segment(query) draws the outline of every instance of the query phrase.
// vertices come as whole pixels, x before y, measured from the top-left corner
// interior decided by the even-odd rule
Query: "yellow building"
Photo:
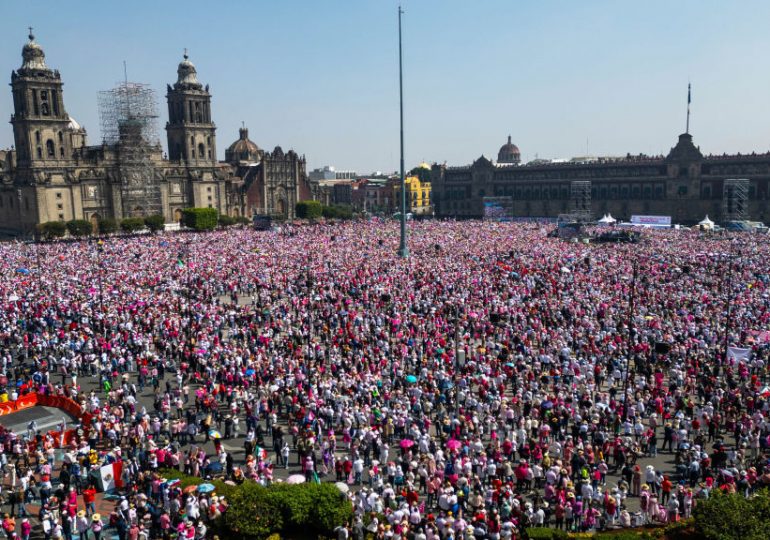
[[[423,216],[432,215],[431,187],[430,176],[431,166],[424,162],[411,171],[409,175],[405,178],[405,183],[407,191],[407,202],[408,212],[416,216]],[[396,213],[400,211],[401,201],[401,191],[400,182],[394,183],[394,204]]]

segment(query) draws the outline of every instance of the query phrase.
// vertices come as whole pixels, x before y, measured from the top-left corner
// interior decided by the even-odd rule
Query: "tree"
[[[197,231],[203,231],[212,230],[216,228],[218,221],[218,211],[213,208],[188,208],[183,210],[181,224]]]
[[[145,223],[143,218],[139,217],[130,217],[122,220],[120,224],[120,229],[129,234],[137,232],[141,230],[145,227]]]
[[[156,232],[161,231],[165,229],[165,218],[161,215],[152,215],[144,218],[144,224],[152,233]]]
[[[82,237],[89,236],[93,231],[92,225],[89,221],[80,219],[72,220],[66,223],[66,228],[70,234],[74,237]]]
[[[321,217],[323,208],[320,202],[311,200],[306,201],[301,201],[296,204],[296,216],[302,219],[316,219]]]
[[[66,224],[62,221],[50,221],[38,225],[38,229],[43,238],[49,240],[55,238],[61,238],[66,234],[67,228]]]
[[[233,218],[225,214],[221,214],[218,219],[218,223],[220,227],[225,228],[229,227],[235,224],[236,222],[235,218]]]
[[[98,221],[98,229],[101,234],[110,234],[116,232],[118,229],[118,224],[116,220],[111,218],[103,218]]]

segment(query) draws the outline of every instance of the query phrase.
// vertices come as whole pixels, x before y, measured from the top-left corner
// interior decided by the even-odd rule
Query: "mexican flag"
[[[261,447],[257,446],[256,445],[254,452],[255,457],[263,461],[267,459],[268,455],[268,454],[267,450]]]
[[[121,461],[118,461],[111,464],[103,465],[99,470],[99,476],[101,487],[101,491],[110,491],[122,488],[123,486],[122,473],[123,465]]]

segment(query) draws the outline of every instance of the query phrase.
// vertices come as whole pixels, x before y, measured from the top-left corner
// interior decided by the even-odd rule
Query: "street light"
[[[103,336],[104,333],[104,323],[103,319],[104,317],[103,288],[102,255],[104,247],[104,243],[102,239],[97,240],[97,255],[98,275],[99,297],[99,308],[101,316],[100,319],[100,329]]]
[[[407,207],[406,200],[405,174],[404,157],[404,125],[403,102],[403,81],[402,58],[402,41],[401,18],[403,11],[399,4],[398,10],[399,46],[399,86],[400,108],[400,175],[401,197],[400,236],[400,243],[398,253],[399,257],[406,258],[409,256],[406,234],[406,211]]]

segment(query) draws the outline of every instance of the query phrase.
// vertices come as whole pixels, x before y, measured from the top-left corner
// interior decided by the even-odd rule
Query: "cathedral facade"
[[[137,147],[138,128],[125,118],[120,121],[118,139],[93,146],[87,145],[87,131],[66,112],[62,89],[63,83],[59,72],[47,66],[44,52],[31,35],[22,52],[23,64],[11,76],[14,113],[11,118],[15,144],[13,149],[0,151],[0,234],[30,235],[38,224],[49,221],[90,220],[96,229],[99,219],[162,214],[168,223],[178,221],[185,207],[209,207],[233,217],[261,214],[292,219],[296,201],[319,197],[319,187],[305,175],[305,160],[292,151],[261,152],[245,133],[227,150],[225,163],[217,160],[216,127],[212,119],[210,89],[198,81],[196,68],[185,55],[177,70],[177,81],[167,87],[168,120],[166,127],[168,154],[166,158],[158,141],[143,140]],[[247,142],[257,150],[244,153],[236,150]]]
[[[683,133],[666,156],[628,155],[624,158],[575,159],[567,162],[543,162],[539,160],[521,166],[519,149],[509,141],[501,148],[495,162],[482,156],[470,165],[455,167],[435,164],[432,168],[432,190],[436,217],[465,219],[485,217],[485,205],[502,201],[512,217],[555,217],[573,212],[573,188],[575,183],[585,184],[590,194],[590,213],[595,219],[610,212],[616,219],[627,220],[633,215],[669,215],[674,222],[685,224],[697,223],[707,215],[715,220],[726,221],[731,210],[725,192],[731,180],[740,179],[746,187],[744,212],[747,219],[770,221],[770,154],[703,155],[689,133]]]

